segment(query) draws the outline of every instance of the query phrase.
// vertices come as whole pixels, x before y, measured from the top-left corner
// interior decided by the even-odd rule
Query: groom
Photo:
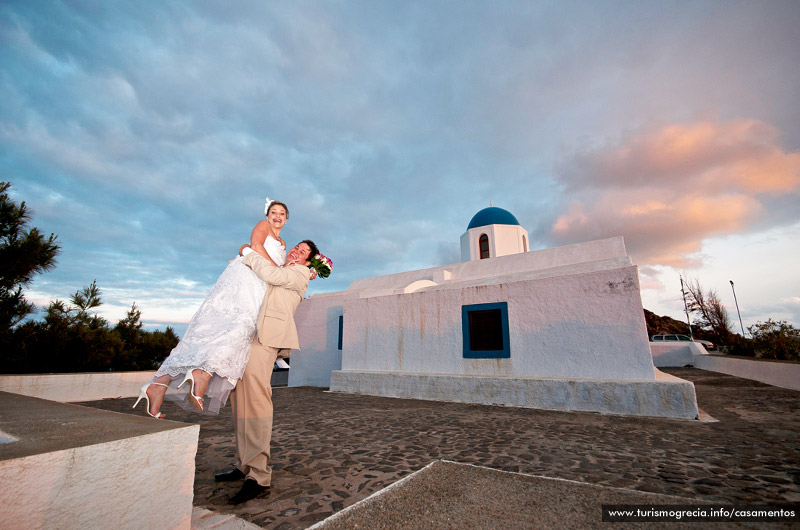
[[[270,384],[273,366],[277,358],[288,357],[292,349],[299,348],[298,337],[293,314],[305,295],[310,276],[310,258],[319,252],[311,240],[304,240],[288,252],[284,267],[278,268],[250,248],[242,247],[243,263],[252,269],[257,276],[270,285],[257,318],[257,335],[253,341],[248,362],[243,375],[231,395],[231,400],[235,421],[238,468],[228,472],[215,475],[215,481],[229,481],[246,479],[240,490],[228,500],[232,504],[238,504],[252,499],[269,489],[271,481],[270,450],[273,416],[272,390]]]

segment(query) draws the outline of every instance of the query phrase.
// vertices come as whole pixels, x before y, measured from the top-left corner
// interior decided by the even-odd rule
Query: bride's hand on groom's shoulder
[[[251,246],[248,244],[244,244],[240,247],[239,251],[239,255],[241,256],[243,255],[243,251],[245,248],[249,248]]]

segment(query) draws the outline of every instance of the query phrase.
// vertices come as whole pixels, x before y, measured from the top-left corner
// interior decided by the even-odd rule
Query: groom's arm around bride
[[[302,242],[287,253],[287,262],[283,268],[276,267],[257,253],[251,252],[244,256],[243,261],[258,277],[270,285],[260,309],[257,320],[258,342],[265,346],[272,346],[282,349],[300,348],[293,316],[308,287],[310,272],[308,268],[308,253],[312,250],[306,242]]]

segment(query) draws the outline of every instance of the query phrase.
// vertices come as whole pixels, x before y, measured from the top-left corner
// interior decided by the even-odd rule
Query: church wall
[[[482,234],[486,234],[488,238],[491,258],[525,252],[522,241],[523,233],[527,238],[527,232],[521,226],[511,225],[489,225],[470,229],[461,236],[461,257],[462,261],[468,261],[479,260],[479,238]]]
[[[495,225],[491,227],[494,233],[494,245],[496,256],[503,256],[513,254],[517,254],[525,252],[522,243],[522,235],[527,233],[521,226],[515,226]]]
[[[342,370],[379,371],[494,376],[590,378],[599,379],[654,379],[654,373],[642,308],[636,266],[549,278],[542,278],[473,286],[446,285],[409,294],[354,298],[344,300],[344,334]],[[510,359],[464,359],[461,317],[461,305],[497,302],[507,301],[511,351]]]
[[[437,283],[442,283],[442,274],[447,271],[450,282],[496,277],[506,274],[528,272],[572,265],[584,265],[603,260],[618,260],[620,264],[630,264],[630,259],[627,255],[622,236],[606,239],[546,249],[531,251],[526,253],[483,260],[468,261],[436,267],[356,280],[349,287],[347,292],[359,292],[362,297],[380,294],[393,294],[394,290],[402,289],[417,280],[431,280]]]
[[[302,301],[296,310],[295,321],[298,331],[300,350],[293,350],[290,359],[288,386],[306,386],[329,387],[331,371],[342,369],[342,351],[338,348],[339,336],[339,318],[343,313],[344,300],[352,294],[344,292],[316,295]]]
[[[461,254],[461,262],[467,262],[471,260],[470,240],[469,236],[469,232],[465,232],[460,238]]]

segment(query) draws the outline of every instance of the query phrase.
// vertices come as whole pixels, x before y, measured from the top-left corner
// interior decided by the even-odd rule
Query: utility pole
[[[733,280],[729,280],[733,292],[735,303],[737,308],[737,312],[740,323],[740,325],[742,332],[742,336],[745,337],[745,334],[742,322],[738,304],[738,299],[737,301]]]
[[[681,286],[681,291],[683,298],[684,305],[687,321],[689,328],[690,333],[690,337],[693,341],[693,333],[691,324],[689,316],[684,287],[684,283],[681,274],[680,278]]]

